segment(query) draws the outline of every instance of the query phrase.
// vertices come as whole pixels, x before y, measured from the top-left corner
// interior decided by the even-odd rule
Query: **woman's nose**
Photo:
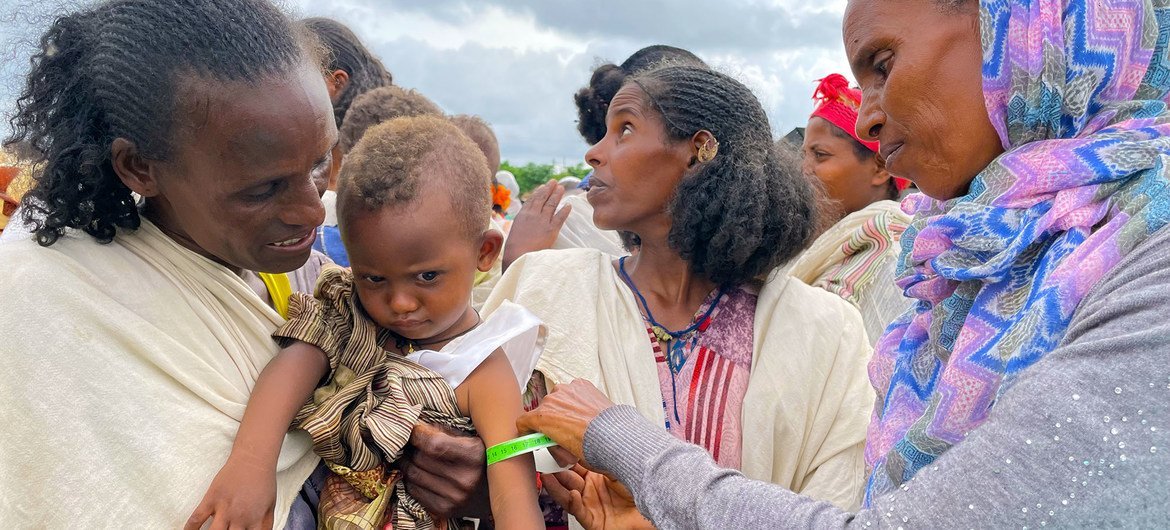
[[[325,218],[325,211],[318,188],[318,182],[310,176],[296,189],[289,192],[289,198],[282,207],[280,212],[281,220],[289,226],[304,227],[316,227],[321,225]]]
[[[606,155],[606,142],[604,137],[602,140],[592,146],[585,154],[585,160],[588,165],[595,169],[602,165],[604,158]]]
[[[855,131],[859,138],[868,141],[878,141],[886,116],[881,106],[881,95],[877,90],[864,90],[856,124]]]

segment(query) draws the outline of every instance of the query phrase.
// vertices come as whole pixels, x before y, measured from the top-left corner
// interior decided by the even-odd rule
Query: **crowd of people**
[[[1163,527],[1170,523],[1170,309],[1170,231],[1170,0],[850,0],[842,21],[845,51],[857,86],[829,71],[812,87],[807,125],[779,139],[754,92],[688,50],[657,44],[596,68],[574,95],[588,177],[546,183],[522,198],[489,122],[475,115],[450,115],[422,93],[396,84],[390,70],[345,24],[326,18],[294,19],[268,0],[105,0],[58,17],[44,35],[16,106],[0,164],[1,420],[0,519],[20,527],[275,528],[790,528]]]

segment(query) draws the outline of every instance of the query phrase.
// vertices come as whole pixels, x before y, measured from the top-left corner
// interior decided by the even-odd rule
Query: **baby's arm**
[[[523,412],[520,390],[509,362],[502,351],[498,350],[486,359],[456,390],[460,408],[468,414],[487,447],[518,437],[516,420]],[[544,530],[544,520],[538,504],[535,466],[532,455],[528,454],[489,465],[487,472],[492,512],[496,528]]]
[[[277,463],[284,436],[297,413],[308,399],[329,368],[327,357],[320,348],[301,342],[295,342],[278,353],[261,372],[249,400],[231,452],[226,463],[216,476],[204,497],[186,524],[185,529],[197,529],[210,517],[215,517],[221,527],[251,527],[260,525],[271,528],[275,501],[275,476]]]

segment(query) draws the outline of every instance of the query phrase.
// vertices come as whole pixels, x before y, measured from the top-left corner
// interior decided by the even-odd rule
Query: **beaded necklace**
[[[665,346],[666,351],[667,365],[671,375],[671,386],[674,397],[674,414],[676,422],[681,422],[678,411],[676,385],[675,380],[686,362],[686,344],[696,338],[697,334],[703,332],[710,326],[711,316],[723,298],[727,289],[726,285],[720,287],[715,298],[705,312],[694,320],[690,326],[678,331],[671,331],[656,321],[644,296],[637,287],[625,269],[625,261],[628,256],[619,257],[619,271],[622,279],[631,289],[641,305],[652,332],[657,340]]]

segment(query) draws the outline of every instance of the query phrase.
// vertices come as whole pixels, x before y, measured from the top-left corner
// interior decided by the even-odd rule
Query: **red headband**
[[[862,92],[849,86],[849,82],[844,76],[835,73],[818,80],[819,84],[813,96],[818,105],[811,116],[823,118],[848,134],[855,140],[876,154],[879,149],[879,142],[862,140],[856,133],[856,126],[858,118],[858,110],[861,104]],[[911,182],[901,178],[894,177],[895,184],[899,191],[906,189]]]

